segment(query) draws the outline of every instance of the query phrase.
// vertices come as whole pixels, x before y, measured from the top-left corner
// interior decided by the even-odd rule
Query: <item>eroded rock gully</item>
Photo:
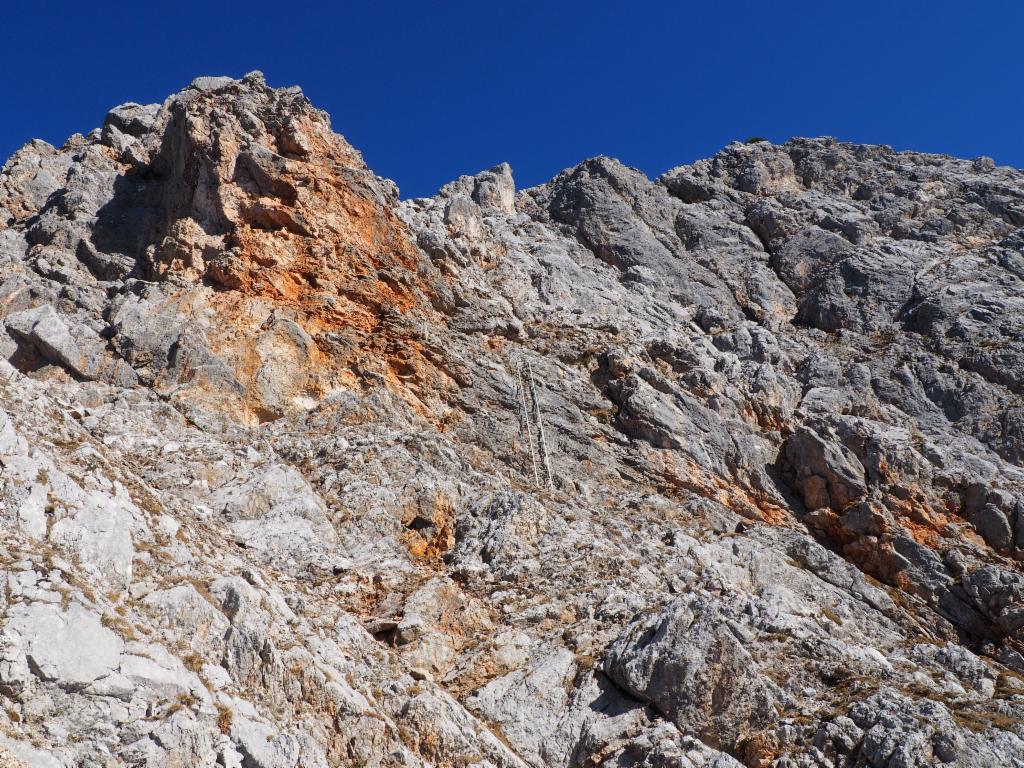
[[[160,105],[120,105],[99,129],[56,148],[36,140],[15,153],[0,172],[0,501],[4,589],[0,597],[0,761],[29,766],[641,766],[656,767],[1024,766],[1024,298],[1024,174],[982,158],[970,161],[818,139],[732,144],[714,157],[651,179],[609,158],[593,158],[536,188],[517,191],[507,164],[454,181],[429,199],[400,200],[296,88],[272,89],[257,72],[240,79],[201,78]],[[546,432],[554,488],[534,487],[515,365],[530,362]]]

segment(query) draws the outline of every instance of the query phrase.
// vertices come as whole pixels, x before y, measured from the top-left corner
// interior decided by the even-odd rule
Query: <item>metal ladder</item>
[[[520,358],[515,367],[518,392],[520,423],[521,429],[527,441],[534,481],[537,487],[554,488],[542,418],[532,368],[528,360]]]

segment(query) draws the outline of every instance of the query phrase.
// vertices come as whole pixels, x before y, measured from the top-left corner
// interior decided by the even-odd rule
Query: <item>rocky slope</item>
[[[202,78],[161,105],[120,105],[98,130],[55,148],[36,140],[13,155],[0,176],[0,525],[0,616],[0,763],[18,766],[211,766],[257,768],[408,766],[724,768],[728,766],[1024,766],[1024,173],[992,164],[814,139],[731,145],[711,159],[673,169],[654,181],[608,157],[589,160],[536,188],[516,192],[508,165],[454,181],[429,199],[401,200],[295,88],[273,90],[257,72],[242,79]],[[535,448],[543,425],[551,481]]]

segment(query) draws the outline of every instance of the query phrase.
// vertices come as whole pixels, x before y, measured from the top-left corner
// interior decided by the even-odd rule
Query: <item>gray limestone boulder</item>
[[[333,558],[331,551],[336,545],[336,535],[328,520],[324,504],[311,490],[306,480],[292,467],[274,465],[241,483],[225,485],[209,497],[206,503],[219,514],[232,531],[235,541],[260,553],[270,561],[285,567],[295,568],[315,566],[329,569]]]
[[[672,603],[660,614],[639,618],[625,628],[623,633],[608,649],[604,664],[605,673],[626,691],[655,707],[683,731],[700,735],[706,742],[734,749],[743,737],[774,722],[776,715],[773,685],[761,675],[742,642],[733,632],[716,605],[703,598],[683,598]]]
[[[827,507],[839,512],[865,497],[868,489],[864,477],[864,468],[852,452],[836,440],[831,439],[808,427],[802,427],[786,441],[784,448],[784,460],[793,473],[795,488],[801,495],[805,506],[810,510]]]
[[[19,642],[31,669],[41,680],[54,682],[68,690],[81,689],[98,679],[113,673],[119,666],[124,645],[123,639],[102,624],[99,616],[78,605],[72,605],[66,611],[55,605],[35,603],[18,605],[11,611],[7,631],[20,636]]]

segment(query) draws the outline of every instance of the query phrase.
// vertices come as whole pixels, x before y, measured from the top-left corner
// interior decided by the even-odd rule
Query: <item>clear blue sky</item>
[[[609,154],[652,175],[715,152],[730,141],[757,135],[780,141],[794,135],[822,135],[971,157],[990,154],[998,163],[1024,167],[1024,3],[946,0],[699,2],[534,2],[453,2],[287,2],[85,2],[3,0],[0,11],[0,152],[4,159],[32,136],[60,144],[68,135],[100,125],[107,108],[123,101],[158,102],[200,74],[234,75],[261,68],[272,85],[300,84],[314,103],[332,113],[334,127],[360,149],[375,172],[397,180],[405,197],[429,194],[455,176],[508,160],[520,186],[535,184],[591,155]]]

